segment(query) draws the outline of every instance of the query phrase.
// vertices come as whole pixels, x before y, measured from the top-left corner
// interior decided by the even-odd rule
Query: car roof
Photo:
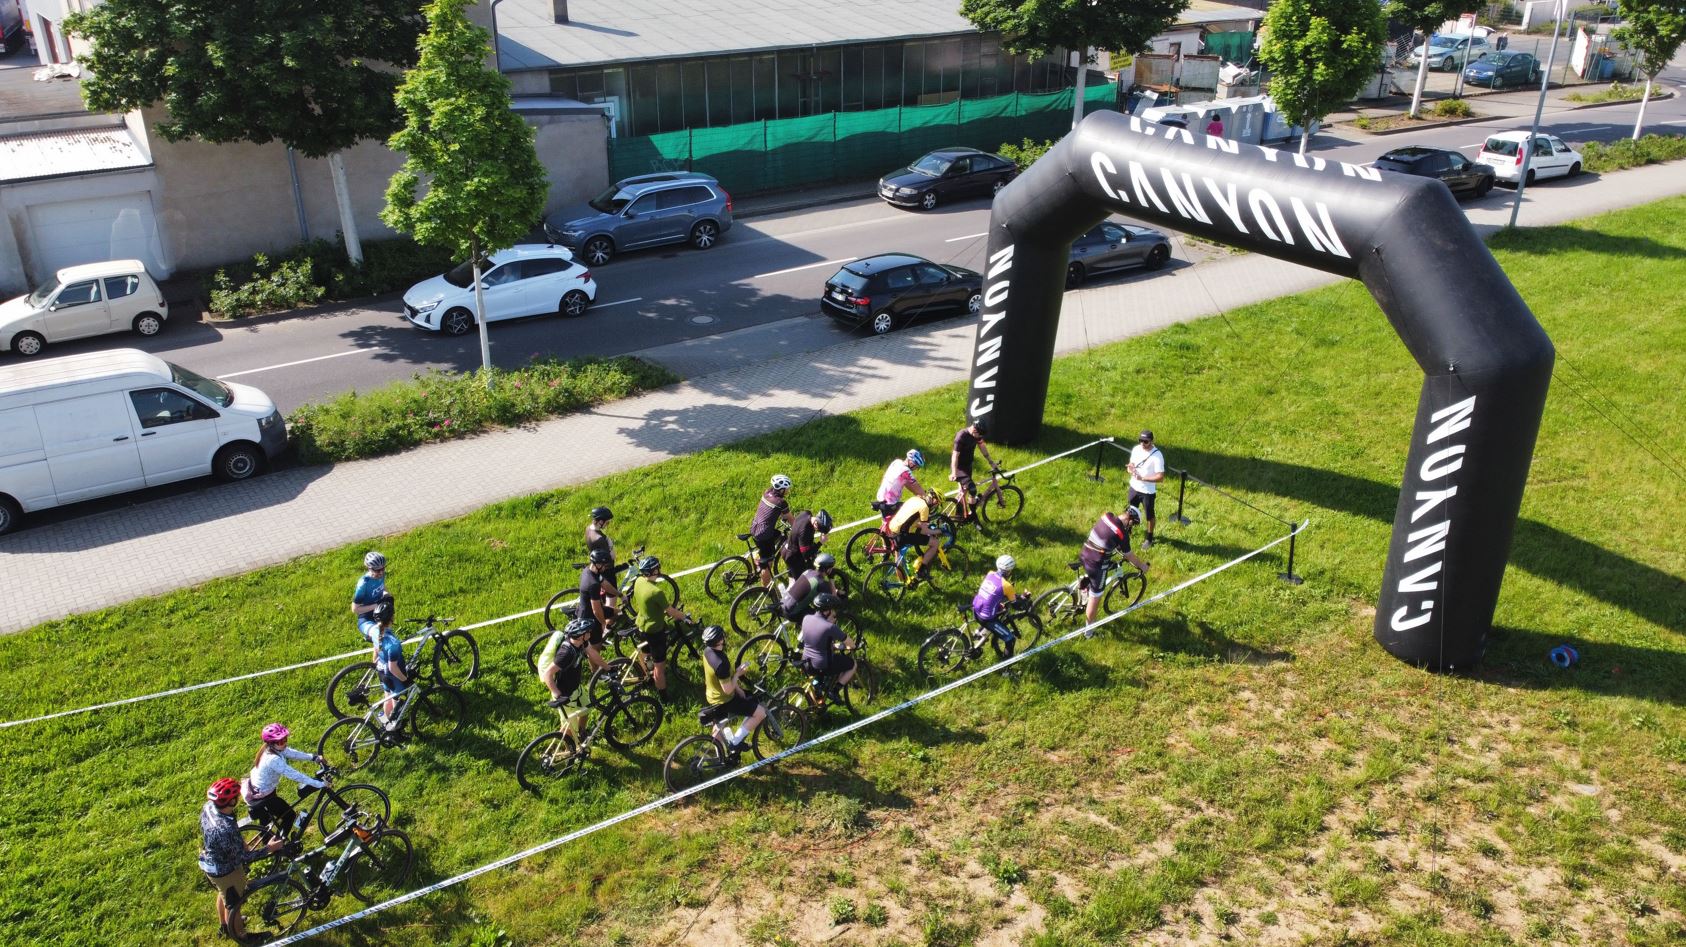
[[[140,260],[129,259],[82,264],[63,268],[57,271],[57,278],[64,283],[87,279],[141,272],[145,272],[145,266]]]
[[[916,263],[930,262],[921,257],[899,252],[891,252],[863,258],[844,264],[842,268],[861,276],[870,276],[885,270]]]
[[[653,180],[641,181],[622,188],[622,192],[637,197],[647,193],[669,189],[681,186],[704,184],[718,184],[711,176],[701,178],[689,178],[669,180]]]
[[[1405,162],[1414,162],[1431,155],[1449,153],[1450,149],[1445,149],[1423,146],[1407,146],[1387,151],[1376,160],[1391,160]]]
[[[927,153],[927,155],[949,155],[954,156],[974,154],[987,154],[987,152],[968,146],[953,146],[947,147],[939,148]]]
[[[1489,133],[1486,140],[1526,141],[1530,138],[1530,132],[1518,130]],[[1541,132],[1538,137],[1552,137],[1545,133]]]
[[[672,171],[668,172],[656,172],[626,177],[617,182],[617,187],[622,189],[642,184],[676,181],[697,181],[713,183],[717,183],[717,179],[710,175],[693,171]]]
[[[508,248],[497,251],[489,256],[489,260],[492,264],[497,265],[520,259],[559,257],[570,261],[574,259],[573,252],[559,245],[535,244],[519,244]]]

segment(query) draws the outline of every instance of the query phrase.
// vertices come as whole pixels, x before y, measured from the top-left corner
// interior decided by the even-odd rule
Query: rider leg
[[[765,720],[766,712],[763,706],[757,705],[756,709],[746,718],[744,722],[732,736],[731,744],[740,748],[748,739],[750,734]]]
[[[1011,658],[1014,654],[1016,646],[1016,636],[1006,624],[998,618],[982,620],[983,626],[994,634],[1001,641],[1005,657]]]
[[[927,524],[922,524],[919,528],[925,540],[925,548],[923,553],[921,571],[928,572],[930,565],[935,558],[939,547],[935,531]]]

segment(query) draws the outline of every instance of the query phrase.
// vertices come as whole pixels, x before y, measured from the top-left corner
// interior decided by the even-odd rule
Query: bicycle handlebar
[[[455,621],[454,617],[447,617],[431,615],[425,618],[415,618],[405,619],[403,623],[410,624],[418,624],[428,626],[432,626],[438,624],[450,624]]]

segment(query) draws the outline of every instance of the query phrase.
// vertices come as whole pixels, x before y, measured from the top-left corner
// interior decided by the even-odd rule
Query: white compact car
[[[0,304],[0,351],[12,351],[23,357],[37,356],[48,344],[96,335],[130,330],[147,337],[161,332],[169,311],[162,293],[139,260],[122,260],[71,266],[58,271],[55,278],[27,295]]]
[[[1571,177],[1580,174],[1584,164],[1584,158],[1558,137],[1542,134],[1534,136],[1533,153],[1528,162],[1528,184],[1532,184],[1536,178]],[[1530,134],[1524,131],[1511,131],[1489,135],[1477,157],[1477,163],[1493,167],[1497,180],[1514,185],[1520,179],[1525,148]]]
[[[525,243],[493,254],[482,267],[481,282],[487,322],[554,313],[573,317],[584,314],[596,294],[596,285],[588,269],[574,261],[572,252],[561,246]],[[472,269],[466,262],[441,275],[418,283],[403,295],[404,317],[416,326],[454,336],[467,333],[475,327],[475,304]]]

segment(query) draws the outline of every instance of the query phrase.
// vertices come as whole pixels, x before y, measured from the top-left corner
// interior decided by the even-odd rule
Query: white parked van
[[[286,447],[284,420],[269,397],[253,387],[212,380],[139,350],[121,349],[60,357],[46,361],[0,367],[0,534],[12,530],[24,513],[73,502],[210,474],[228,482],[251,477]]]

